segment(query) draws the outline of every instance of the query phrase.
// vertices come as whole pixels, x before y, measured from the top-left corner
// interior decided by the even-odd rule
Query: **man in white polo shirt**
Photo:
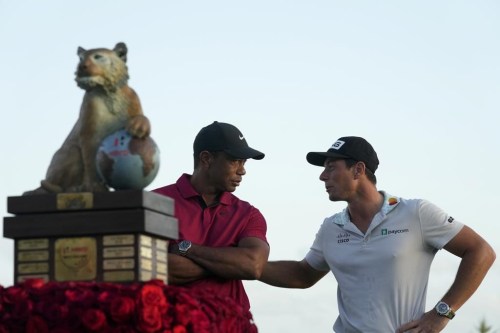
[[[465,303],[478,287],[495,259],[495,253],[489,244],[470,228],[461,223],[433,204],[425,200],[408,200],[377,190],[375,172],[379,163],[377,155],[372,146],[363,138],[350,136],[340,138],[325,152],[309,152],[306,159],[310,164],[325,167],[320,176],[331,201],[347,201],[347,206],[343,211],[325,219],[318,232],[310,250],[302,261],[268,261],[260,280],[268,284],[288,288],[309,288],[331,271],[339,284],[337,296],[339,315],[333,327],[335,333],[440,332],[454,316],[456,311]],[[435,308],[425,311],[427,285],[431,263],[437,251],[442,248],[462,258],[455,280],[450,288],[437,303]]]

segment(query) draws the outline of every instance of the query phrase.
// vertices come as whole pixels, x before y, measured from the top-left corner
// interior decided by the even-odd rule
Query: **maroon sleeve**
[[[254,207],[252,207],[250,212],[250,216],[247,222],[245,227],[240,234],[238,241],[244,238],[249,237],[256,237],[263,240],[267,243],[266,233],[267,231],[267,226],[266,221],[264,217],[259,210]]]

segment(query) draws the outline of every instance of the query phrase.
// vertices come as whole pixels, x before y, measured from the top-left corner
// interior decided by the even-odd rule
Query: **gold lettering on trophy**
[[[103,245],[106,246],[111,246],[128,245],[132,245],[136,242],[135,241],[134,235],[130,234],[125,234],[121,235],[113,235],[103,236]]]
[[[76,193],[61,193],[57,194],[57,210],[66,210],[87,209],[91,209],[93,206],[93,193],[89,192],[80,192]]]
[[[152,245],[152,238],[148,236],[142,235],[140,235],[140,244],[144,246],[148,246],[151,247]]]
[[[152,257],[152,249],[147,247],[141,247],[140,250],[140,256],[143,257],[151,259]]]
[[[141,261],[140,268],[145,270],[152,271],[153,264],[152,261],[153,260],[147,259],[142,258]]]
[[[147,271],[141,271],[140,274],[140,281],[148,281],[152,279],[152,273]]]
[[[133,257],[135,253],[134,249],[135,248],[131,246],[129,247],[107,247],[103,249],[103,257],[106,258],[114,258],[129,257]]]
[[[135,279],[135,275],[134,271],[105,271],[103,274],[103,280],[106,282],[113,282],[128,281],[132,281]]]
[[[17,252],[17,258],[19,262],[41,261],[45,261],[49,260],[49,254],[48,250],[42,250],[38,251],[21,251]]]
[[[44,249],[48,249],[49,245],[49,239],[45,238],[40,238],[36,239],[28,239],[18,240],[17,243],[17,249],[20,250],[27,250]]]
[[[29,279],[40,279],[44,281],[44,282],[48,282],[49,280],[49,276],[46,274],[42,274],[38,275],[18,275],[17,278],[17,282],[19,283],[24,282]]]
[[[167,253],[163,251],[157,251],[156,254],[156,260],[162,262],[167,262]]]
[[[17,268],[17,272],[20,274],[44,273],[50,272],[49,271],[49,264],[47,263],[24,263],[22,264],[18,264]]]
[[[103,261],[103,269],[106,270],[115,270],[134,269],[135,267],[135,260],[132,258],[129,258],[125,259],[107,259]]]
[[[158,269],[156,269],[158,273],[161,273],[166,274],[167,272],[167,265],[163,263],[157,263],[157,267],[156,268]]]
[[[96,278],[97,270],[97,250],[96,239],[91,237],[84,237],[78,238],[60,238],[55,241],[55,249],[54,253],[55,259],[55,281],[66,281],[73,280],[77,281],[82,280],[93,280]]]

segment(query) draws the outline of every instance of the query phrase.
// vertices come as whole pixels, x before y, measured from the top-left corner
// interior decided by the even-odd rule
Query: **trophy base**
[[[167,265],[168,241],[178,239],[178,222],[174,215],[173,199],[152,192],[136,191],[119,191],[102,193],[70,193],[12,197],[8,197],[8,211],[16,216],[4,218],[4,237],[14,239],[14,282],[21,282],[35,277],[47,281],[82,281],[127,282],[148,281],[152,279],[158,279],[168,283],[168,269]]]

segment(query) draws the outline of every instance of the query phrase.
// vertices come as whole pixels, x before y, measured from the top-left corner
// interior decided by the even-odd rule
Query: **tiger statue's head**
[[[126,62],[127,58],[127,48],[125,43],[117,43],[113,49],[99,48],[86,50],[81,47],[78,48],[77,53],[80,60],[75,73],[77,85],[81,88],[87,91],[98,88],[102,88],[107,92],[112,92],[121,87],[127,84],[129,77]]]

